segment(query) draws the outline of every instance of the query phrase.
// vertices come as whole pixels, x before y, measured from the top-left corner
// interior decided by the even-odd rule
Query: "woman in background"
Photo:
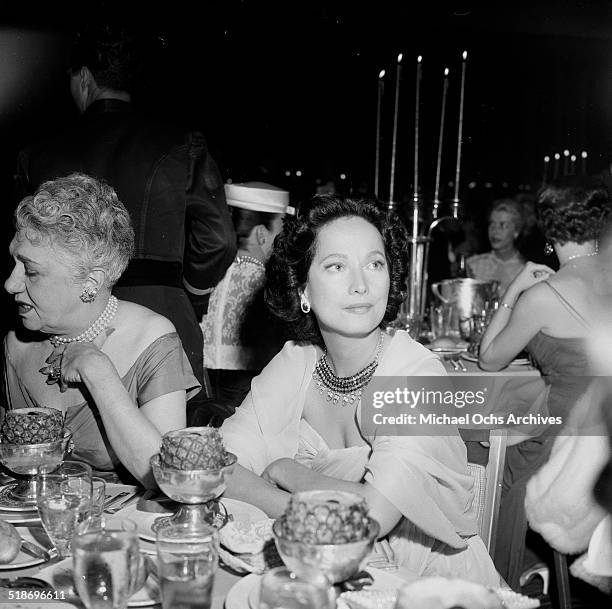
[[[514,199],[500,199],[493,202],[488,221],[488,235],[491,247],[491,251],[468,258],[466,262],[466,276],[481,280],[495,280],[499,282],[499,295],[503,294],[510,283],[524,267],[526,261],[518,249],[517,245],[525,225],[525,216],[523,205]]]
[[[538,214],[542,232],[557,254],[561,266],[556,273],[547,266],[529,262],[504,292],[499,307],[484,334],[480,345],[479,364],[484,370],[495,371],[504,369],[525,347],[539,367],[548,386],[547,406],[550,415],[566,417],[588,386],[589,367],[586,353],[585,340],[598,316],[597,304],[603,276],[598,259],[598,238],[609,211],[609,193],[599,182],[583,176],[552,183],[543,188],[538,197]],[[548,459],[553,439],[552,432],[521,443],[508,449],[504,494],[501,507],[496,565],[511,586],[517,587],[522,570],[527,522],[524,507],[525,485],[530,476]]]
[[[208,370],[217,404],[229,415],[240,405],[250,389],[250,382],[283,346],[278,331],[278,327],[268,313],[263,302],[263,288],[265,280],[265,265],[270,255],[274,239],[282,227],[282,219],[285,213],[292,213],[293,209],[289,207],[289,192],[259,181],[237,184],[225,184],[226,200],[231,209],[237,237],[238,252],[236,258],[211,294],[208,310],[201,323],[204,337],[204,365]]]

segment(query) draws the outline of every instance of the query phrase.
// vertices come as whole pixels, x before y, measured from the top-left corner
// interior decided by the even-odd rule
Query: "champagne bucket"
[[[474,315],[488,310],[493,302],[497,298],[498,282],[494,281],[479,280],[470,278],[448,279],[432,284],[432,292],[442,303],[452,305],[453,309],[450,325],[452,334],[459,335],[459,322],[470,318]]]

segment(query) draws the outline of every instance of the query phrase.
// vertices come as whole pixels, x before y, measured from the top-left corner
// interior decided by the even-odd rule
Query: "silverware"
[[[46,550],[41,547],[22,538],[21,539],[21,550],[27,554],[35,558],[40,558],[46,561],[48,561],[57,556],[57,552],[54,548],[50,550]]]
[[[444,356],[444,360],[450,362],[450,363],[455,371],[459,371],[460,369],[458,365],[458,363],[451,354],[445,354]]]
[[[126,493],[129,496],[119,503],[110,507],[105,509],[104,512],[107,514],[112,515],[124,508],[127,507],[133,503],[137,502],[141,494],[137,492]]]
[[[116,503],[120,501],[125,497],[126,497],[132,493],[129,491],[123,491],[109,499],[104,502],[103,507],[104,511],[105,511]]]
[[[460,368],[461,371],[463,372],[467,372],[467,368],[461,358],[460,354],[457,354],[455,358],[455,360]]]

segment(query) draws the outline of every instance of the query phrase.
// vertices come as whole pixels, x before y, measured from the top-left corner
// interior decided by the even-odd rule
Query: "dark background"
[[[192,3],[176,0],[164,3],[95,2],[30,3],[0,11],[0,187],[5,209],[12,209],[11,186],[15,155],[27,142],[77,116],[69,95],[65,66],[72,31],[86,21],[108,19],[135,24],[150,44],[149,71],[138,101],[146,109],[203,130],[225,177],[236,181],[262,179],[290,189],[295,200],[313,192],[317,183],[333,179],[346,191],[373,188],[378,71],[386,69],[381,150],[381,198],[388,198],[396,55],[403,52],[396,173],[396,198],[403,201],[412,195],[415,56],[423,54],[420,159],[420,182],[427,205],[433,195],[443,67],[451,69],[442,171],[443,197],[451,197],[456,158],[458,102],[462,50],[468,50],[461,185],[461,198],[479,207],[497,196],[537,188],[543,176],[543,156],[567,148],[578,155],[586,149],[589,174],[606,168],[612,152],[612,1],[459,2],[374,2],[230,0]]]

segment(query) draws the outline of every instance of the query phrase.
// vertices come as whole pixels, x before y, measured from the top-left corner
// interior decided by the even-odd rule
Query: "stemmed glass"
[[[54,545],[61,559],[70,555],[72,540],[79,526],[90,518],[92,490],[92,471],[90,466],[84,463],[73,461],[64,461],[54,472],[37,474],[36,482],[36,503],[43,526]]]

